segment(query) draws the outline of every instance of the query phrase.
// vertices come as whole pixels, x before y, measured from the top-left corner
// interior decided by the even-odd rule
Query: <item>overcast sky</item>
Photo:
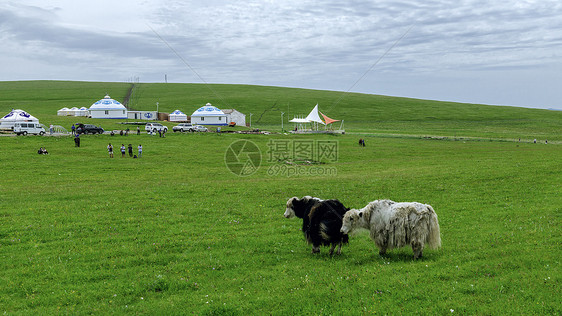
[[[558,0],[401,0],[327,0],[323,1],[295,0],[276,1],[230,0],[179,1],[107,0],[84,1],[72,0],[0,0],[0,81],[37,79],[101,81],[126,81],[138,77],[141,82],[164,82],[166,74],[169,82],[254,84],[332,90],[486,104],[562,109],[562,1]]]

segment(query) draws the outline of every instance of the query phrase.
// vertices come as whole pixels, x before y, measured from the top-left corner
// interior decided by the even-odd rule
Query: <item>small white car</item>
[[[199,125],[195,125],[194,127],[193,125],[193,130],[196,132],[208,132],[208,129],[206,127]]]
[[[145,130],[148,132],[153,132],[155,133],[159,131],[167,132],[168,130],[169,129],[165,126],[159,123],[147,123],[145,127]]]
[[[176,126],[173,127],[173,132],[178,132],[176,131],[183,132],[193,132],[194,130],[194,129],[191,123],[181,123]]]
[[[38,123],[32,123],[16,122],[13,129],[14,133],[18,135],[24,135],[24,136],[28,134],[43,135],[45,134],[45,129],[43,125]]]

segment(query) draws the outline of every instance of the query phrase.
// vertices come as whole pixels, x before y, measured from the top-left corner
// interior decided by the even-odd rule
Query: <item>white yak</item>
[[[359,229],[366,229],[370,231],[370,236],[379,249],[379,254],[384,255],[388,249],[398,248],[409,245],[411,246],[414,253],[414,259],[421,258],[425,243],[432,249],[436,249],[441,246],[440,231],[437,215],[430,205],[414,202],[403,202],[399,203],[388,200],[377,200],[370,203],[360,210],[354,209],[349,210],[344,216],[341,231],[342,233],[347,234]]]

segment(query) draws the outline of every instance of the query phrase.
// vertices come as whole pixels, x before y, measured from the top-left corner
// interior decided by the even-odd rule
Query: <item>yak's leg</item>
[[[312,251],[313,255],[315,253],[319,253],[320,251],[320,247],[318,246],[313,246]]]
[[[336,246],[336,244],[332,243],[330,248],[329,253],[330,256],[333,255],[334,250]]]
[[[414,259],[420,259],[422,256],[423,248],[423,244],[418,242],[412,242],[412,249],[414,253]]]
[[[340,242],[338,246],[337,255],[340,255],[341,253],[342,246],[342,242]]]

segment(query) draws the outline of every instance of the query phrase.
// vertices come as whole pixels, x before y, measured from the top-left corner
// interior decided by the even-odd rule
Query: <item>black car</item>
[[[77,128],[76,129],[76,133],[81,134],[101,134],[104,132],[103,128],[96,126],[92,124],[79,124]]]

